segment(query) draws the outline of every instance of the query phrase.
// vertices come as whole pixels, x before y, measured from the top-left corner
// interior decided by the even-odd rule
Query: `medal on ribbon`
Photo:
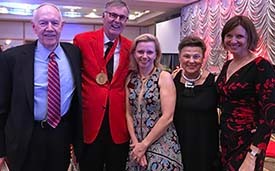
[[[105,73],[101,71],[100,73],[96,75],[96,81],[99,85],[103,85],[107,83],[108,79],[107,75]]]

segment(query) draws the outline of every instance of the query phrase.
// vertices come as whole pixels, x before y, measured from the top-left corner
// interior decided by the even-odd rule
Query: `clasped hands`
[[[130,146],[131,150],[130,155],[131,160],[133,160],[143,167],[146,167],[147,165],[147,161],[145,153],[148,147],[143,143],[141,142],[137,142],[139,143],[132,143]]]

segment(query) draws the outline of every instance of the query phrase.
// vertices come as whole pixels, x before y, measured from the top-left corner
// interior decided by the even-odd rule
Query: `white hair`
[[[61,9],[60,11],[59,7],[52,3],[43,3],[39,5],[33,12],[32,22],[35,22],[35,20],[37,16],[37,12],[41,7],[46,6],[50,6],[55,8],[58,12],[60,16],[61,21],[63,21],[62,16]]]

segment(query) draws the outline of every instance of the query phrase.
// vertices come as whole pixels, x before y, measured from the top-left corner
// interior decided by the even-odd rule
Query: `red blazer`
[[[99,132],[103,119],[107,103],[108,96],[109,98],[109,115],[110,131],[114,142],[118,144],[124,143],[129,140],[129,136],[126,123],[125,90],[125,83],[128,73],[129,57],[131,41],[120,35],[120,53],[119,64],[117,69],[113,76],[111,83],[107,83],[104,85],[100,85],[96,83],[96,77],[98,73],[103,72],[107,74],[105,61],[103,56],[104,54],[104,38],[103,29],[92,32],[79,33],[74,39],[74,44],[80,48],[82,53],[82,76],[83,118],[83,123],[84,143],[92,143]]]

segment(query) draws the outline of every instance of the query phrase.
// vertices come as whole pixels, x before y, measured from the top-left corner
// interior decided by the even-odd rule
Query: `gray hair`
[[[35,22],[35,20],[37,16],[37,12],[41,7],[46,6],[50,6],[55,8],[58,12],[60,16],[61,21],[63,21],[61,10],[60,11],[59,7],[52,3],[44,3],[40,4],[36,9],[34,9],[33,13],[32,22]]]
[[[105,4],[105,10],[106,12],[107,8],[115,6],[116,7],[126,7],[126,8],[128,12],[129,15],[130,11],[128,5],[126,4],[127,3],[121,0],[111,0]]]

